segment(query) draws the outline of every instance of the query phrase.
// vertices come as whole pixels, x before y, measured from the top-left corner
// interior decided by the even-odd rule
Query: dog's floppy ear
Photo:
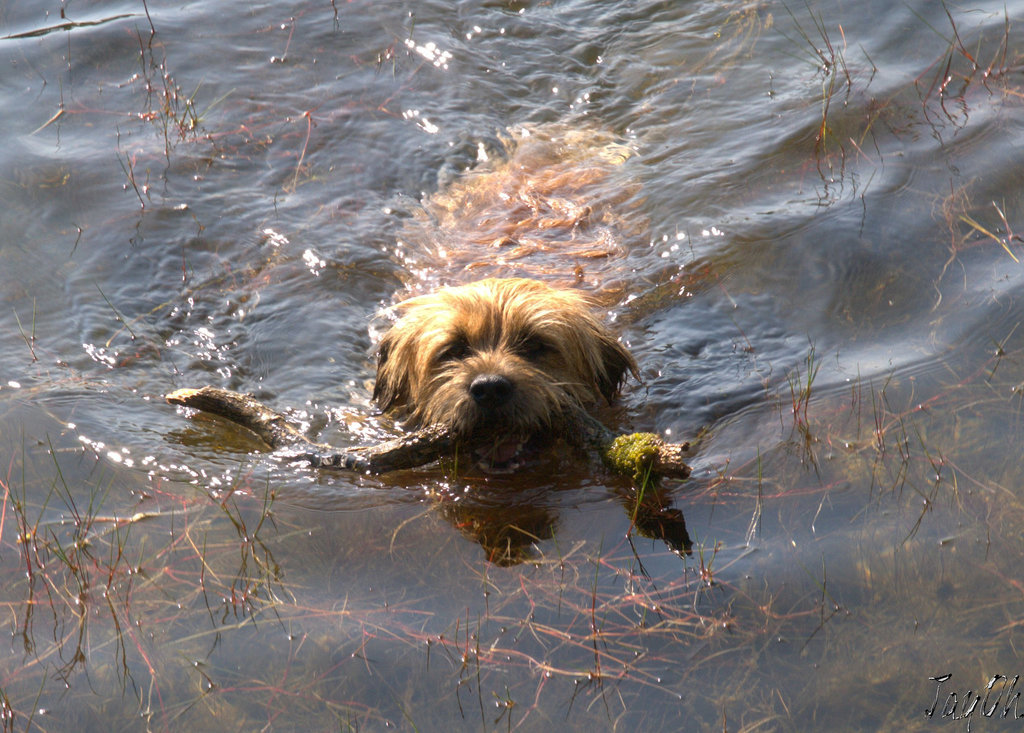
[[[389,331],[382,339],[378,348],[376,377],[373,394],[373,398],[383,410],[387,411],[406,402],[409,390],[407,376],[403,370],[396,367],[390,358],[395,347],[393,331]]]
[[[611,403],[628,376],[627,372],[635,377],[639,382],[640,378],[637,364],[634,358],[626,348],[610,334],[602,334],[600,338],[600,356],[601,362],[597,369],[597,386],[604,398]]]

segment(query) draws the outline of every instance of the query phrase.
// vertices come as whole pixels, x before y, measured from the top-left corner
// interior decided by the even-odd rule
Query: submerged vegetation
[[[776,648],[783,638],[818,655],[838,655],[857,635],[827,633],[856,609],[865,633],[877,625],[891,628],[891,643],[911,644],[889,603],[869,612],[858,599],[873,588],[898,582],[923,617],[950,605],[949,589],[986,583],[984,554],[1007,549],[991,535],[1023,507],[1020,498],[977,474],[1009,470],[1011,455],[998,462],[986,446],[962,444],[970,422],[990,410],[1018,410],[999,394],[1024,377],[1024,348],[993,356],[986,368],[950,384],[920,404],[895,375],[881,387],[854,381],[849,393],[816,394],[811,383],[803,394],[813,406],[794,415],[806,461],[817,468],[800,480],[785,469],[787,448],[766,451],[755,463],[686,484],[689,507],[712,502],[734,517],[713,542],[699,540],[673,571],[629,534],[616,546],[537,536],[526,569],[464,566],[461,550],[436,563],[431,584],[413,583],[407,591],[313,588],[317,574],[379,556],[405,565],[428,535],[443,532],[444,505],[415,511],[391,533],[346,522],[346,537],[329,538],[330,524],[279,506],[263,472],[247,470],[219,492],[165,492],[157,478],[130,515],[106,509],[126,481],[122,472],[97,470],[81,488],[65,484],[66,463],[97,462],[91,450],[25,445],[19,464],[44,473],[49,455],[52,492],[39,501],[26,490],[43,475],[9,473],[3,480],[3,598],[17,629],[22,664],[8,667],[2,683],[7,731],[39,726],[36,698],[57,682],[70,688],[63,705],[79,707],[84,720],[130,721],[130,710],[157,729],[174,728],[208,714],[254,725],[289,715],[290,726],[328,719],[355,728],[400,724],[402,709],[420,726],[450,714],[418,696],[376,708],[357,703],[359,684],[373,685],[384,659],[392,684],[403,685],[425,672],[452,695],[463,716],[486,727],[519,725],[540,715],[556,700],[565,714],[624,716],[645,721],[632,704],[653,694],[698,714],[709,703],[729,711],[766,682],[767,668],[786,669],[796,662]],[[770,536],[791,536],[802,546],[813,523],[846,510],[870,519],[875,551],[827,560],[777,546]],[[956,536],[924,540],[962,547],[963,569],[941,570],[916,547],[924,516],[939,512],[962,526]],[[284,667],[233,663],[243,652],[222,640],[228,634],[261,635],[260,649],[288,662]],[[443,593],[455,581],[480,588],[480,604],[446,617]],[[755,700],[738,724],[766,723],[778,716],[769,699]],[[299,541],[308,545],[310,567],[278,563],[278,552]],[[891,662],[883,678],[892,682],[919,674],[919,661]],[[958,643],[999,660],[1002,633],[985,642],[963,639]],[[779,583],[777,554],[790,554],[802,570]],[[1019,598],[988,592],[1000,610],[1013,617]],[[414,653],[398,666],[389,649],[396,643]],[[715,689],[696,698],[684,691],[698,680]],[[120,690],[121,702],[96,697],[89,689]],[[793,716],[808,715],[796,697],[789,700]],[[760,529],[744,538],[748,517]],[[810,496],[817,516],[803,518]],[[493,518],[481,506],[476,520]],[[825,705],[820,690],[808,698]]]
[[[317,103],[288,86],[254,105],[235,100],[241,92],[203,103],[204,87],[176,68],[175,42],[144,1],[136,15],[47,23],[0,38],[17,45],[63,33],[74,69],[80,33],[121,23],[139,70],[116,90],[135,106],[115,111],[112,136],[103,139],[132,204],[127,228],[112,215],[102,221],[132,243],[127,258],[143,292],[174,279],[177,291],[154,306],[145,296],[119,297],[97,281],[113,256],[97,264],[69,306],[75,343],[96,341],[86,361],[54,354],[53,317],[34,292],[15,302],[7,318],[12,351],[30,378],[7,376],[0,388],[0,609],[9,636],[0,675],[0,731],[146,729],[436,729],[456,718],[484,730],[547,729],[552,720],[575,728],[676,729],[682,719],[728,730],[804,730],[810,721],[843,720],[849,729],[931,729],[938,722],[923,715],[937,687],[930,677],[954,673],[948,689],[978,689],[994,674],[1017,673],[1012,637],[1024,613],[1019,575],[1022,496],[1018,452],[1024,407],[1024,328],[1015,284],[1023,208],[1015,166],[1002,169],[995,185],[971,171],[920,193],[913,169],[898,190],[912,191],[933,224],[912,256],[893,251],[906,215],[899,201],[874,228],[867,221],[869,194],[884,170],[922,138],[942,154],[980,119],[1017,130],[1013,118],[1024,100],[1017,21],[967,27],[967,17],[943,5],[945,25],[911,12],[928,39],[916,53],[912,79],[871,58],[824,6],[761,5],[716,10],[703,29],[710,39],[691,60],[657,34],[625,71],[604,50],[580,41],[595,101],[647,63],[658,94],[693,78],[681,95],[697,112],[639,105],[663,124],[666,115],[707,114],[700,106],[772,38],[810,77],[773,72],[767,105],[797,99],[778,115],[809,113],[787,133],[791,159],[765,157],[787,204],[812,188],[816,213],[847,205],[826,233],[832,237],[860,227],[858,260],[826,262],[822,274],[809,275],[811,245],[787,259],[761,255],[756,248],[702,247],[682,226],[664,253],[692,259],[663,267],[638,257],[616,286],[625,294],[616,313],[636,335],[675,333],[657,322],[707,318],[696,344],[657,343],[648,350],[654,370],[686,375],[664,398],[658,374],[637,389],[621,415],[665,432],[635,433],[609,450],[609,461],[625,456],[629,482],[570,467],[523,487],[514,478],[472,482],[437,466],[345,481],[266,458],[248,438],[219,423],[195,431],[154,417],[168,382],[191,381],[194,372],[275,390],[266,351],[295,349],[294,322],[251,316],[262,295],[273,286],[326,302],[325,273],[384,291],[393,284],[387,266],[357,254],[287,249],[287,239],[268,227],[239,247],[231,230],[201,239],[218,216],[281,216],[287,196],[298,196],[294,228],[304,234],[312,205],[297,195],[324,177],[338,182],[343,161],[333,157],[318,124],[343,134],[379,118],[401,118],[425,133],[435,124],[419,109],[403,109],[392,97],[421,83],[434,98],[445,95],[423,77],[441,64],[475,57],[446,55],[419,39],[418,17],[400,16],[374,54],[353,52],[344,73],[369,70],[382,96]],[[336,27],[316,40],[299,41],[304,14],[261,29],[274,68],[311,70],[318,80],[342,75],[319,59],[347,37],[344,7],[332,5]],[[354,380],[322,399],[356,404],[351,414],[310,402],[294,413],[309,429],[375,441],[385,432],[365,404],[366,388]],[[692,478],[651,481],[652,444],[673,432],[702,430]],[[741,325],[801,305],[815,288],[836,293],[827,303],[832,334],[788,332],[804,325],[798,318],[759,337]],[[300,327],[325,334],[318,369],[366,353],[364,343],[340,356],[333,320],[360,319],[377,303],[332,302],[342,315]],[[320,206],[335,233],[361,203],[379,219],[402,208],[363,191],[328,196]],[[58,109],[32,136],[62,130],[81,135],[100,115],[62,87]],[[39,176],[0,181],[3,191],[64,195],[79,173],[43,167]],[[203,217],[179,201],[171,180],[189,179],[204,196],[220,196],[221,174],[245,180]],[[675,363],[705,360],[720,373],[709,389]],[[93,398],[116,406],[103,413],[111,424],[75,425]],[[556,10],[508,2],[499,9],[502,23]],[[668,169],[672,139],[629,162]],[[824,231],[786,222],[783,233],[804,246]],[[985,334],[962,333],[961,311],[982,312]],[[710,309],[693,316],[693,293],[718,298],[726,317]],[[671,400],[692,388],[704,425]],[[166,242],[148,239],[143,224],[173,219]],[[242,200],[251,186],[277,188],[256,206]],[[1005,153],[1005,140],[972,161],[979,169]],[[351,174],[394,161],[345,161]],[[502,67],[471,79],[489,91]],[[404,187],[422,182],[394,163]],[[764,227],[760,253],[781,237]],[[718,399],[753,382],[745,399]],[[792,267],[774,280],[763,267]],[[554,97],[550,78],[534,83]]]

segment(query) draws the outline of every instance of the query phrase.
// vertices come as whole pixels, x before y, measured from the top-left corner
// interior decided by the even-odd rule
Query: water
[[[926,729],[964,715],[967,691],[1021,672],[1013,646],[1020,613],[1022,309],[1021,200],[1021,3],[486,3],[110,3],[97,7],[55,2],[0,2],[0,109],[7,133],[0,143],[0,340],[0,600],[9,641],[0,658],[0,717],[6,729],[522,729],[708,729]],[[632,152],[595,191],[623,211],[622,248],[609,257],[542,271],[572,280],[576,264],[641,364],[644,384],[631,384],[606,422],[699,441],[692,479],[662,486],[669,535],[689,537],[690,555],[631,528],[636,492],[593,462],[558,458],[558,471],[479,482],[434,467],[375,478],[316,472],[275,462],[250,435],[212,418],[183,416],[162,401],[168,391],[207,383],[250,392],[304,420],[331,443],[372,442],[390,433],[372,409],[373,348],[382,310],[401,293],[469,276],[403,250],[424,200],[457,185],[473,162],[518,128],[594,131]]]

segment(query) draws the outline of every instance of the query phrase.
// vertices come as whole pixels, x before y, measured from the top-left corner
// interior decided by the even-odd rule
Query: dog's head
[[[611,401],[629,373],[637,374],[636,361],[593,314],[591,301],[577,291],[556,289],[537,281],[526,279],[487,279],[469,285],[446,288],[399,303],[400,318],[381,340],[374,397],[383,409],[401,414],[411,426],[441,425],[480,451],[484,462],[498,468],[515,468],[524,444],[557,431],[564,406],[574,404],[585,407],[602,399]]]

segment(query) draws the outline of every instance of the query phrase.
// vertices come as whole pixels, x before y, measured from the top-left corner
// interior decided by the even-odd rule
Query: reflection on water
[[[1,106],[9,135],[0,144],[0,276],[6,309],[0,354],[0,593],[9,641],[0,670],[2,730],[148,728],[328,729],[398,727],[545,728],[556,717],[571,727],[795,729],[840,719],[848,729],[919,729],[963,721],[964,708],[936,698],[936,675],[959,693],[1020,672],[1012,638],[1022,612],[1019,588],[1021,385],[1021,107],[1020,8],[985,1],[958,8],[937,4],[564,3],[250,5],[85,7],[16,2],[3,6]],[[247,435],[215,420],[185,421],[161,400],[171,389],[208,383],[255,393],[333,443],[374,442],[394,429],[371,411],[372,320],[418,277],[460,280],[451,251],[488,270],[510,266],[465,245],[469,239],[544,252],[545,242],[519,242],[473,202],[493,171],[517,162],[516,130],[578,133],[590,179],[530,179],[512,193],[555,195],[581,249],[572,258],[544,260],[545,274],[597,290],[644,371],[607,422],[698,442],[694,478],[643,494],[583,460],[556,462],[544,475],[474,481],[436,466],[382,477],[321,473],[279,463]],[[399,243],[445,247],[445,257],[427,262],[394,256]],[[573,198],[588,180],[601,192],[592,203]]]

